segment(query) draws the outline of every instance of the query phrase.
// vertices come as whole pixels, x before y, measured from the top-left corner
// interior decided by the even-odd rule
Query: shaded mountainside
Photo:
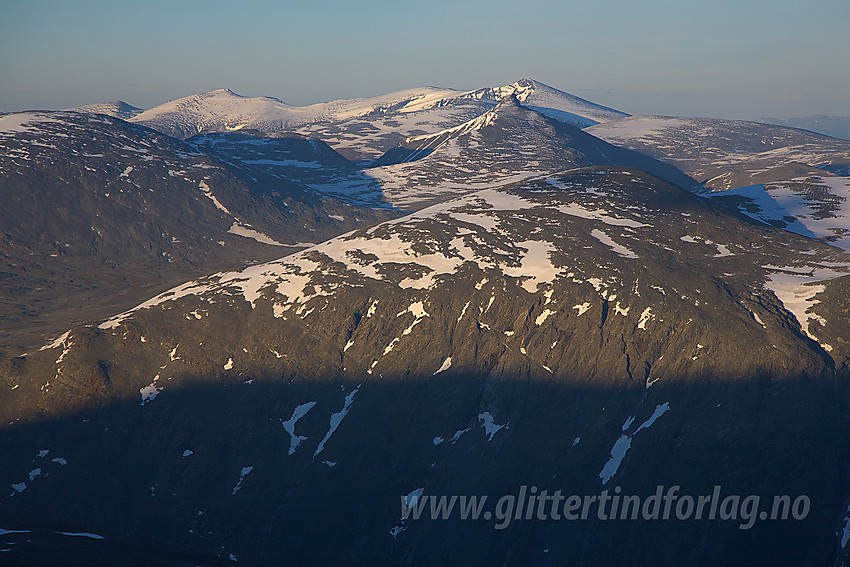
[[[482,191],[337,238],[276,261],[193,280],[100,324],[79,326],[36,353],[2,362],[0,410],[1,429],[0,520],[8,528],[58,520],[108,537],[141,538],[186,550],[261,564],[326,565],[383,564],[410,565],[715,565],[718,557],[735,557],[754,565],[825,565],[837,555],[845,489],[846,421],[840,412],[850,352],[845,303],[850,256],[825,244],[720,212],[698,197],[633,168],[595,167]],[[484,520],[401,520],[400,497],[412,494],[516,494],[520,484],[582,495],[620,487],[624,494],[652,495],[658,485],[680,485],[682,494],[710,494],[716,484],[727,494],[808,495],[812,508],[804,520],[763,521],[741,530],[741,521],[517,521],[503,531]]]
[[[570,169],[595,165],[633,166],[686,188],[696,187],[697,183],[673,167],[641,154],[613,146],[572,126],[547,117],[520,104],[516,96],[509,95],[493,109],[466,123],[437,133],[409,138],[374,162],[365,172],[379,180],[386,199],[400,208],[414,210],[479,189]]]
[[[242,130],[238,132],[202,134],[191,138],[186,142],[214,155],[232,166],[248,168],[261,171],[264,175],[285,181],[296,180],[317,194],[330,197],[354,204],[374,208],[389,208],[378,181],[362,171],[359,167],[332,149],[322,141],[293,133],[273,134]]]
[[[193,147],[148,129],[106,116],[67,112],[10,113],[0,117],[0,191],[4,205],[0,211],[0,305],[4,315],[0,328],[0,345],[15,352],[42,344],[46,333],[56,335],[71,324],[114,313],[190,277],[281,256],[350,229],[393,216],[320,197],[294,181],[261,177],[263,172],[233,168]]]
[[[752,122],[701,118],[686,118],[655,116],[636,116],[589,127],[588,132],[609,142],[639,151],[676,166],[712,190],[724,190],[765,182],[789,179],[786,169],[790,166],[801,168],[820,168],[822,174],[828,172],[840,175],[850,175],[850,142],[798,129]]]
[[[5,552],[4,565],[10,567],[32,567],[42,565],[56,567],[73,567],[87,565],[133,567],[167,566],[178,567],[214,567],[233,566],[232,559],[206,554],[188,553],[165,547],[155,542],[113,535],[107,537],[83,531],[71,531],[67,529],[33,526],[25,530],[0,530],[0,553]]]

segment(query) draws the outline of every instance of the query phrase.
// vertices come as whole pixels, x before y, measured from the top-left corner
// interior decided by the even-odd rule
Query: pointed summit
[[[522,78],[514,83],[505,86],[481,89],[467,93],[463,96],[468,98],[491,102],[497,104],[506,96],[511,94],[515,95],[520,104],[562,122],[569,123],[582,128],[603,122],[623,118],[629,115],[620,111],[596,104],[571,94],[561,91],[550,86],[530,78]]]

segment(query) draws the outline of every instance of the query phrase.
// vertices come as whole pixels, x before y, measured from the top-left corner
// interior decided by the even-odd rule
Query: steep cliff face
[[[825,564],[839,545],[833,530],[842,513],[842,449],[848,441],[839,407],[847,377],[845,293],[850,257],[834,247],[720,212],[694,195],[635,169],[597,166],[473,193],[370,228],[357,230],[281,259],[190,281],[109,320],[74,328],[38,352],[2,362],[0,413],[4,454],[0,479],[10,490],[0,498],[0,520],[61,521],[109,534],[156,540],[178,548],[263,564],[284,561],[299,565],[380,564],[425,565],[629,564],[712,565],[718,557],[741,557],[754,564]],[[529,487],[567,495],[628,494],[646,497],[676,484],[682,495],[759,495],[768,512],[774,495],[806,496],[811,506],[804,518],[780,520],[620,520],[534,521],[522,515],[495,530],[495,501]],[[409,505],[428,495],[489,495],[491,520],[403,518],[402,497]]]

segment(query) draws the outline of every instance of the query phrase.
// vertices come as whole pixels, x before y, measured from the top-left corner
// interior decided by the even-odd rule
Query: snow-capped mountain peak
[[[628,117],[626,113],[596,104],[529,78],[522,78],[516,82],[505,86],[481,89],[465,93],[464,97],[497,103],[510,95],[515,95],[519,102],[532,109],[563,122],[571,123],[580,127],[584,127],[608,121]]]
[[[130,117],[134,121],[172,136],[185,139],[201,132],[227,131],[249,129],[270,133],[298,128],[307,130],[301,133],[320,136],[334,146],[330,138],[341,127],[346,130],[357,127],[356,122],[369,118],[374,128],[378,119],[385,118],[388,122],[384,134],[399,135],[388,147],[379,148],[378,155],[406,136],[416,135],[443,128],[453,127],[485,112],[507,96],[514,95],[520,103],[560,121],[583,127],[629,116],[624,113],[588,101],[528,78],[523,78],[512,84],[466,92],[458,90],[434,87],[420,87],[377,96],[337,100],[299,107],[290,105],[274,97],[246,97],[226,88],[176,99]],[[427,131],[422,125],[432,126]]]

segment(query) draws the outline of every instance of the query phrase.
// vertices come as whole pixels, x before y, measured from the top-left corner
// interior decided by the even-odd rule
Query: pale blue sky
[[[416,2],[375,0],[303,0],[296,2],[246,1],[106,1],[0,0],[0,111],[67,107],[115,99],[146,108],[170,99],[225,87],[247,96],[269,95],[299,105],[341,98],[374,95],[417,86],[430,85],[468,89],[511,83],[528,76],[560,89],[630,113],[741,118],[806,116],[813,114],[850,115],[850,2],[846,0],[605,0],[587,1],[425,0]]]

